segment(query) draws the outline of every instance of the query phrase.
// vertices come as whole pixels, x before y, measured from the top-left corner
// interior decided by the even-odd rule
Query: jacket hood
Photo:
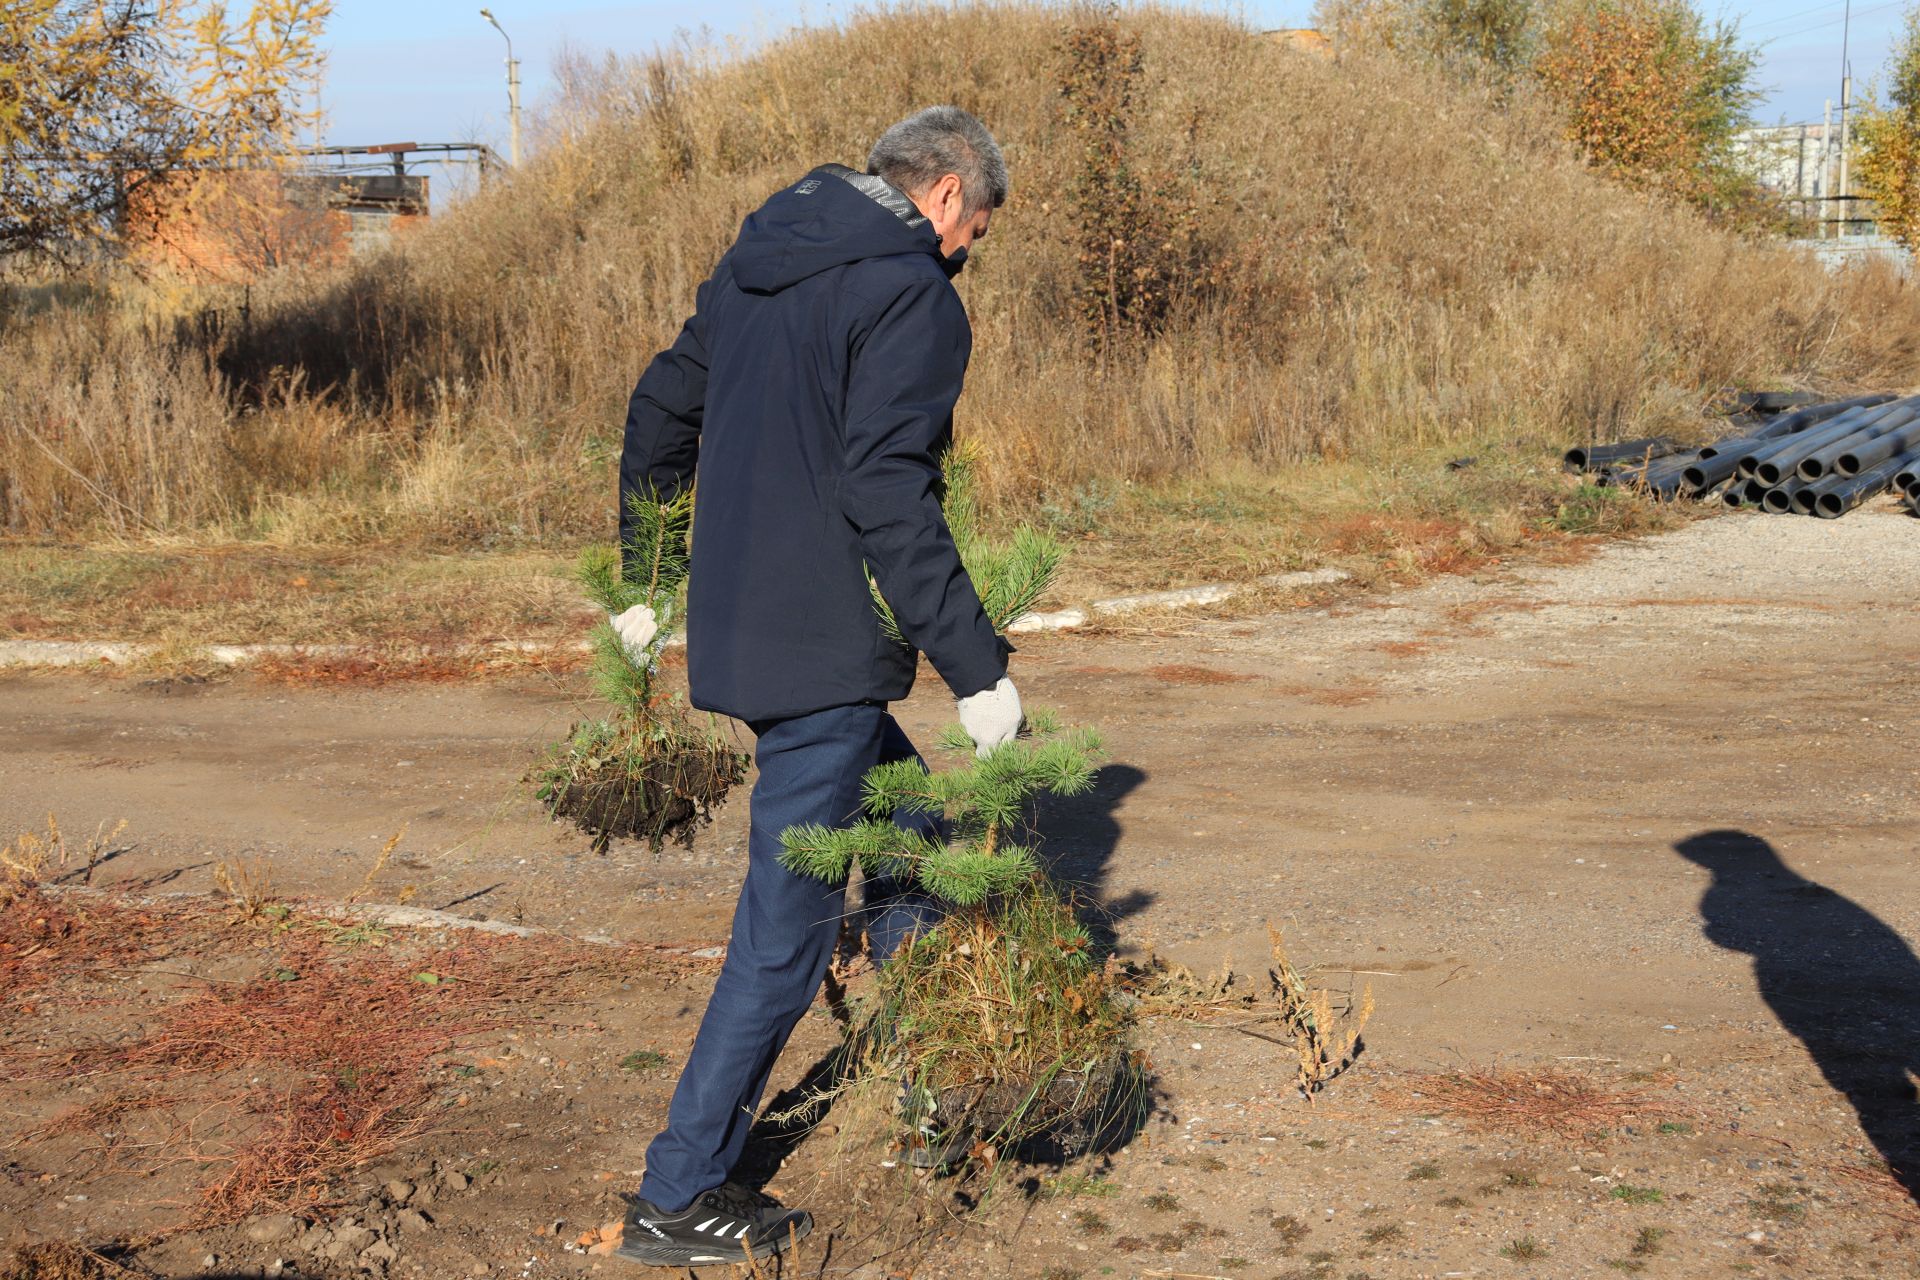
[[[950,278],[961,265],[944,257],[930,223],[903,194],[879,178],[834,164],[812,170],[803,181],[779,192],[745,220],[732,254],[734,280],[745,290],[772,294],[825,270],[867,259],[914,254],[931,255]]]

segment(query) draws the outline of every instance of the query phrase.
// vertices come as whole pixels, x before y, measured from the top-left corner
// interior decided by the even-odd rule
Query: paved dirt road
[[[1049,851],[1109,907],[1123,948],[1153,946],[1193,963],[1264,958],[1268,920],[1337,987],[1371,982],[1379,1002],[1361,1068],[1334,1085],[1314,1118],[1290,1097],[1271,1047],[1221,1031],[1159,1033],[1153,1052],[1172,1100],[1164,1137],[1121,1158],[1100,1231],[1053,1205],[993,1232],[956,1274],[1420,1275],[1498,1273],[1524,1264],[1497,1252],[1525,1233],[1542,1247],[1536,1274],[1588,1274],[1615,1260],[1663,1274],[1915,1275],[1911,1204],[1888,1179],[1854,1176],[1877,1151],[1915,1177],[1920,1122],[1909,1071],[1920,1072],[1920,818],[1920,521],[1868,511],[1839,522],[1724,517],[1565,565],[1503,570],[1253,619],[1169,619],[1157,630],[1027,640],[1014,670],[1028,696],[1105,730],[1113,760],[1096,792],[1048,815]],[[737,882],[746,806],[734,803],[690,848],[591,855],[585,836],[544,822],[517,779],[587,706],[558,684],[291,691],[252,682],[149,688],[130,680],[17,675],[0,678],[0,830],[30,827],[52,809],[70,831],[126,817],[130,847],[95,878],[203,891],[218,858],[269,858],[277,889],[340,897],[357,886],[387,835],[408,832],[371,898],[419,885],[417,903],[577,932],[711,944],[722,940]],[[1388,1109],[1374,1093],[1411,1073],[1493,1063],[1655,1073],[1690,1120],[1666,1132],[1562,1143],[1540,1135],[1488,1135]],[[1185,1197],[1206,1223],[1139,1255],[1154,1190]],[[928,738],[948,708],[928,678],[901,718]],[[1610,1186],[1651,1181],[1665,1192],[1651,1212],[1608,1199]],[[1310,1241],[1250,1221],[1264,1212],[1314,1225]],[[1656,1220],[1668,1243],[1633,1255],[1634,1232]],[[1440,1166],[1441,1181],[1406,1180],[1410,1160]]]

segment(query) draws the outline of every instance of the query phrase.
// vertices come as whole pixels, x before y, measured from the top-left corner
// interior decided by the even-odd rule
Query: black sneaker
[[[811,1231],[812,1221],[807,1212],[784,1208],[769,1198],[736,1183],[728,1183],[700,1195],[688,1209],[672,1214],[663,1213],[646,1200],[634,1195],[625,1216],[622,1240],[615,1255],[648,1265],[677,1267],[742,1263],[750,1258],[763,1260],[779,1253]]]

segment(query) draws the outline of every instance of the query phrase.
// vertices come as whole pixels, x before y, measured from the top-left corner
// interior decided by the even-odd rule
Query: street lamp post
[[[488,8],[480,8],[479,14],[502,35],[508,45],[506,62],[510,115],[509,160],[511,165],[517,168],[521,153],[521,114],[519,62],[513,55],[511,38]]]

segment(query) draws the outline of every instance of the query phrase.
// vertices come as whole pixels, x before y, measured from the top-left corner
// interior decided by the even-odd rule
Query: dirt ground
[[[1139,1139],[1104,1165],[1008,1184],[971,1220],[948,1216],[956,1189],[862,1166],[825,1130],[761,1153],[783,1198],[815,1210],[821,1230],[788,1274],[1093,1277],[1778,1276],[1920,1276],[1920,986],[1916,787],[1920,779],[1920,521],[1864,511],[1839,522],[1728,517],[1598,552],[1580,563],[1507,567],[1252,617],[1154,618],[1125,631],[1024,639],[1013,671],[1028,699],[1103,729],[1112,758],[1094,792],[1044,814],[1048,854],[1106,908],[1122,951],[1259,969],[1272,923],[1326,986],[1376,995],[1361,1060],[1308,1107],[1292,1088],[1290,1051],[1219,1022],[1144,1027],[1160,1108]],[[334,1208],[164,1236],[127,1260],[160,1276],[646,1274],[571,1246],[580,1233],[618,1215],[694,1030],[743,867],[744,796],[686,848],[591,850],[588,836],[545,821],[520,778],[591,704],[574,677],[354,689],[16,674],[0,676],[0,831],[128,823],[91,882],[143,896],[211,893],[220,862],[267,867],[276,896],[411,902],[463,916],[645,944],[482,1027],[435,1061],[435,1123],[349,1182]],[[106,1087],[71,1046],[144,1033],[180,993],[257,972],[260,942],[242,939],[94,977],[88,1006],[0,1004],[0,1045],[17,1065],[0,1098],[0,1221],[31,1236],[107,1245],[179,1223],[193,1167],[135,1173],[99,1133],[20,1139]],[[1571,1073],[1629,1098],[1608,1123],[1542,1106],[1517,1127],[1479,1126],[1445,1090],[1480,1069]],[[792,1086],[833,1043],[825,1015],[806,1022],[775,1078]],[[910,1239],[851,1228],[849,1194],[924,1224]],[[930,676],[900,716],[928,741],[951,706]],[[394,930],[383,952],[408,965],[460,938]],[[70,1064],[63,1075],[18,1070],[33,1054]],[[369,887],[377,852],[399,830],[400,844]]]

